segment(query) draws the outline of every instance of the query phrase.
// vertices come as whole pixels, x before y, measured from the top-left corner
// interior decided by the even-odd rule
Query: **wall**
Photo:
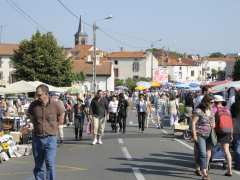
[[[6,87],[9,83],[9,80],[10,72],[13,72],[14,70],[14,68],[10,68],[10,57],[0,57],[0,58],[2,62],[0,69],[0,72],[4,73],[3,74],[3,78],[4,79],[0,80],[0,84],[2,85],[6,85]]]

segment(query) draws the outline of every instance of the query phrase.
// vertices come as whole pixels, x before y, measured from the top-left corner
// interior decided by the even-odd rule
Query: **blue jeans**
[[[211,139],[209,135],[209,137],[199,136],[198,135],[198,139],[196,144],[198,152],[198,161],[200,166],[200,170],[207,169],[208,162],[207,157],[207,149],[211,147]]]
[[[47,180],[54,180],[56,179],[55,164],[56,155],[57,147],[57,138],[56,136],[52,136],[42,137],[34,136],[33,139],[32,143],[33,155],[35,163],[34,174],[36,180],[45,180],[44,164],[45,162],[47,174]]]

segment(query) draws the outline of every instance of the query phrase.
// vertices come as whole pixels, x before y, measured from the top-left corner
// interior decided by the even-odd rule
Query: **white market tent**
[[[63,92],[67,91],[63,88],[60,88],[49,85],[45,83],[43,83],[39,81],[29,81],[29,82],[22,80],[9,85],[8,87],[4,88],[0,88],[0,94],[18,94],[25,93],[34,92],[36,91],[36,87],[40,85],[40,84],[44,84],[48,86],[50,91]]]

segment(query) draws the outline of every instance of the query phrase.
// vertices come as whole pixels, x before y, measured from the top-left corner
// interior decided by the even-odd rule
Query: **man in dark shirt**
[[[102,144],[102,136],[104,132],[105,124],[106,121],[105,116],[107,112],[108,108],[108,102],[106,98],[102,96],[104,95],[103,94],[101,90],[98,90],[97,94],[96,95],[92,100],[90,106],[90,112],[91,118],[93,122],[94,134],[94,138],[92,144],[95,145],[96,143],[101,144]]]
[[[42,84],[36,88],[36,95],[37,99],[29,105],[28,113],[33,124],[33,139],[32,144],[34,161],[35,161],[34,175],[36,180],[45,180],[44,163],[46,164],[47,180],[56,180],[55,169],[55,162],[57,146],[57,140],[58,126],[63,124],[64,120],[64,108],[63,104],[58,101],[54,101],[50,99],[49,94],[49,90],[46,85]]]

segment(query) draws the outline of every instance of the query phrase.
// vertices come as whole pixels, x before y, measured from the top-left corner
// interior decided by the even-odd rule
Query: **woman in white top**
[[[175,95],[171,94],[173,95],[170,95],[169,107],[170,119],[170,126],[173,127],[173,125],[178,123],[178,101],[177,103]]]
[[[117,124],[117,115],[118,101],[116,96],[114,96],[116,95],[112,96],[112,100],[110,101],[109,105],[108,109],[109,107],[109,119],[111,123],[112,131],[117,132],[118,129]]]

